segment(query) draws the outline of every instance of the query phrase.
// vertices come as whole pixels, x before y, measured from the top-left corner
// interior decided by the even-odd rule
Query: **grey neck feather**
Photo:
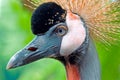
[[[86,35],[87,33],[85,41],[80,48],[77,53],[79,54],[80,58],[79,57],[80,61],[79,59],[80,62],[78,62],[80,72],[81,80],[100,80],[100,64],[97,52],[94,44],[91,38],[90,37],[88,28],[85,23],[83,19],[80,19],[83,21],[84,25],[84,26],[86,29]]]
[[[81,80],[100,80],[100,64],[97,52],[94,44],[91,38],[90,37],[88,27],[87,28],[84,21],[81,17],[81,21],[82,20],[84,24],[83,24],[86,29],[86,38],[82,45],[78,48],[80,49],[78,49],[74,52],[73,53],[71,56],[72,56],[76,59],[73,60],[73,57],[72,60],[73,61],[79,66],[79,68]]]
[[[79,65],[80,66],[79,69],[80,67],[80,72],[81,80],[100,80],[100,66],[98,57],[95,46],[94,45],[91,39],[89,39],[89,42],[87,43],[89,43],[86,49],[85,48],[83,52],[85,52],[85,54],[83,55]]]

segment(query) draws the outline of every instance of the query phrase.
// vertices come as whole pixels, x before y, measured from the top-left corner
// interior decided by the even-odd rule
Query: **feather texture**
[[[76,13],[81,17],[84,19],[85,23],[89,29],[89,31],[91,38],[95,41],[101,42],[105,44],[106,46],[110,46],[111,44],[115,44],[116,41],[120,41],[119,38],[120,40],[120,0],[23,0],[25,5],[26,6],[33,10],[39,5],[45,2],[54,2],[61,6],[62,8],[66,10],[70,10],[74,13]]]

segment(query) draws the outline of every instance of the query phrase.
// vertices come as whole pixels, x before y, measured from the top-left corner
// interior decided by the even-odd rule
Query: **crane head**
[[[48,2],[41,5],[35,10],[32,16],[31,23],[31,27],[33,34],[37,35],[36,36],[27,46],[16,53],[10,60],[7,66],[7,69],[13,68],[27,64],[40,59],[43,58],[54,58],[59,60],[64,63],[66,63],[65,60],[67,58],[74,53],[79,49],[79,50],[83,48],[87,42],[88,40],[88,36],[87,27],[85,27],[84,21],[77,14],[73,13],[69,10],[66,11],[63,9],[58,5],[52,2]],[[74,61],[70,60],[71,63]]]

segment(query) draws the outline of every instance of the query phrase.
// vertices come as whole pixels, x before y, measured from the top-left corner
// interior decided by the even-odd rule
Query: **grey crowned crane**
[[[99,41],[106,45],[108,45],[117,40],[117,37],[111,35],[120,35],[119,33],[120,27],[120,23],[115,25],[115,23],[110,24],[113,21],[118,20],[117,15],[119,15],[118,12],[120,12],[120,10],[116,11],[117,12],[113,14],[109,12],[120,7],[120,2],[116,0],[117,1],[101,0],[62,0],[64,1],[58,0],[46,0],[48,1],[43,1],[43,3],[38,6],[33,13],[31,21],[31,27],[32,31],[36,36],[26,47],[16,53],[10,60],[7,66],[7,69],[16,68],[14,67],[22,66],[42,58],[53,58],[58,60],[63,63],[66,69],[67,76],[67,80],[100,80],[100,65],[99,60],[96,49],[94,45],[93,41]]]

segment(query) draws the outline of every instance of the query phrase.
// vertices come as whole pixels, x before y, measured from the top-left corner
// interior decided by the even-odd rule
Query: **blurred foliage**
[[[43,59],[39,61],[37,61],[31,64],[25,66],[10,70],[6,70],[6,66],[8,61],[13,54],[18,50],[19,50],[25,46],[29,41],[31,41],[34,36],[31,31],[30,26],[30,24],[31,12],[24,8],[20,0],[3,0],[1,1],[0,2],[0,80],[66,80],[65,70],[63,65],[59,62],[55,60],[51,59]],[[99,55],[101,64],[101,68],[102,80],[120,80],[120,47],[118,46],[112,46],[110,50],[105,50],[102,48],[100,43],[98,46],[97,44],[97,48]],[[116,43],[119,44],[120,44],[120,43]]]

